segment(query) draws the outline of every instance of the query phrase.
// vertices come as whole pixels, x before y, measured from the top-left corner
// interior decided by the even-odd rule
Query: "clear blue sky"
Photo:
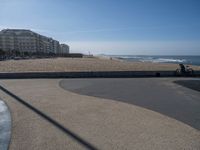
[[[161,54],[172,55],[181,54],[185,55],[189,54],[196,55],[200,55],[200,0],[1,0],[0,5],[0,29],[7,28],[26,28],[54,38],[71,46],[72,51],[77,52],[84,52],[112,54]]]

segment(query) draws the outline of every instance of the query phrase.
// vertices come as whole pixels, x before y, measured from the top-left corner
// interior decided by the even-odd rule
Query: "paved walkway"
[[[74,92],[84,95],[86,95],[104,98],[117,100],[118,101],[124,102],[146,108],[176,119],[185,123],[199,130],[200,130],[200,92],[187,88],[178,85],[173,82],[186,84],[197,89],[200,88],[200,79],[194,78],[188,79],[190,78],[131,78],[129,79],[68,79],[63,80],[60,82],[60,86],[65,89]]]
[[[0,84],[7,90],[7,94],[1,90],[0,93],[1,98],[7,103],[11,111],[12,117],[12,137],[10,146],[10,150],[30,150],[56,149],[60,150],[67,149],[122,149],[136,149],[145,150],[154,149],[159,150],[178,149],[192,149],[196,150],[200,149],[200,132],[192,127],[174,119],[153,111],[140,107],[118,101],[81,95],[70,92],[60,88],[59,84],[60,80],[36,79],[38,80],[1,80]],[[10,96],[8,95],[10,90]]]

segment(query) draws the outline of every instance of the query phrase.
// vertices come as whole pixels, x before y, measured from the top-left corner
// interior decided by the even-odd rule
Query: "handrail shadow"
[[[22,99],[8,90],[2,86],[0,84],[0,89],[10,96],[12,97],[19,102],[30,109],[37,114],[49,122],[62,131],[66,134],[68,135],[86,148],[90,150],[98,150],[97,148],[90,143],[83,139],[78,135],[74,133],[68,129],[66,128],[58,122],[53,119],[52,118],[41,111],[33,106]]]

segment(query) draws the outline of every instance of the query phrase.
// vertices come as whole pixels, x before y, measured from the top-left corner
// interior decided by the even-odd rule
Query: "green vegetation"
[[[7,50],[7,51],[0,49],[0,60],[14,59],[16,60],[20,59],[37,58],[46,58],[61,57],[65,57],[78,58],[82,58],[83,56],[83,54],[78,53],[62,54],[56,54],[52,52],[47,53],[41,52],[29,52],[25,51],[25,52],[17,50]]]
[[[3,56],[7,53],[1,49],[0,50],[0,56]]]

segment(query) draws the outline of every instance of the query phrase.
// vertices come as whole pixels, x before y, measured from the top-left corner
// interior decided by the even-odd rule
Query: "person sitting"
[[[181,72],[184,73],[186,73],[186,69],[184,65],[183,64],[179,64],[180,68],[181,68]]]

